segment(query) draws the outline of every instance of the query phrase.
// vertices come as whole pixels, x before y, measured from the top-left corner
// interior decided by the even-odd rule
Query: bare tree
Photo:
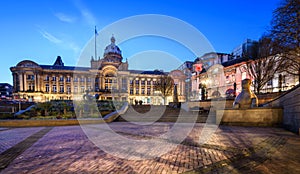
[[[167,96],[171,96],[172,94],[174,83],[173,79],[169,76],[165,75],[161,75],[156,85],[156,90],[161,92],[162,96],[164,99],[164,104],[166,104],[166,98]]]
[[[271,23],[271,35],[273,42],[275,42],[273,50],[282,55],[280,56],[288,61],[285,62],[286,67],[286,72],[294,75],[298,75],[300,81],[300,22],[300,0],[282,0],[279,6],[273,13],[273,17]]]
[[[259,41],[258,43],[257,52],[257,57],[248,61],[246,65],[247,65],[247,70],[249,74],[253,77],[255,84],[254,82],[255,91],[256,93],[260,93],[261,89],[265,86],[266,83],[274,78],[274,74],[279,72],[282,71],[282,67],[284,60],[280,55],[273,52],[273,44],[274,44],[271,38],[267,36],[263,36]]]

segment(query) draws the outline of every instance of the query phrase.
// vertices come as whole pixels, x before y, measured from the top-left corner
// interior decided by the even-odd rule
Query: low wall
[[[281,95],[282,93],[277,92],[277,93],[259,94],[257,95],[258,99],[258,104],[261,105],[266,104],[264,103],[269,102],[275,98]],[[189,108],[198,107],[204,107],[202,108],[206,109],[210,108],[212,99],[208,100],[200,101],[189,101],[188,104]],[[225,108],[232,108],[235,99],[233,98],[222,98],[220,99],[213,99],[213,100],[217,106],[219,102],[221,107],[222,105],[223,107],[223,103],[226,99]]]
[[[127,111],[128,107],[128,103],[127,103],[123,105],[121,109],[111,113],[107,115],[102,119],[103,118],[95,119],[88,119],[90,118],[84,119],[70,119],[62,120],[64,119],[50,120],[0,120],[0,127],[33,127],[56,126],[65,126],[74,125],[89,124],[93,124],[108,123],[113,121],[121,114],[123,114]]]
[[[283,121],[283,127],[286,129],[298,134],[300,134],[300,130],[299,132],[300,126],[300,85],[299,85],[294,88],[288,91],[284,94],[274,100],[270,102],[265,104],[264,106],[269,107],[283,107],[283,116],[284,114]]]
[[[232,125],[239,126],[281,126],[282,124],[283,116],[283,112],[282,108],[252,108],[250,109],[234,109],[216,110],[216,124]]]
[[[0,127],[27,127],[52,126],[62,126],[75,125],[79,125],[79,121],[80,123],[81,124],[97,124],[106,122],[102,119],[86,119],[76,120],[78,119],[61,120],[57,119],[59,120],[1,120],[0,123]]]

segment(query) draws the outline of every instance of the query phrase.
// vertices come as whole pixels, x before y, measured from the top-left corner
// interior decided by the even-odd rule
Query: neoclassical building
[[[231,96],[232,97],[240,93],[242,89],[241,81],[247,78],[252,80],[252,83],[254,83],[254,79],[249,73],[247,69],[247,63],[250,63],[252,60],[240,57],[238,58],[232,58],[231,55],[226,54],[222,53],[208,53],[203,56],[195,59],[193,66],[193,73],[191,78],[191,82],[192,90],[191,100],[199,100],[208,99]],[[271,93],[283,91],[286,91],[290,89],[299,84],[299,78],[295,75],[291,75],[284,72],[279,72],[273,75],[275,76],[263,86],[260,93]],[[253,85],[251,87],[254,92]]]
[[[110,100],[127,101],[132,104],[136,101],[143,101],[143,104],[151,104],[158,105],[171,102],[173,97],[171,96],[167,97],[165,102],[160,92],[155,88],[162,76],[171,76],[177,86],[179,101],[185,101],[185,80],[186,78],[182,71],[176,70],[167,73],[157,70],[152,71],[130,70],[128,68],[128,62],[123,60],[121,49],[115,44],[115,38],[111,37],[111,43],[105,48],[103,58],[95,60],[93,57],[90,62],[91,67],[65,66],[61,57],[57,57],[53,65],[41,65],[30,60],[25,60],[20,62],[15,66],[10,68],[13,78],[13,85],[14,91],[13,95],[15,99],[23,99],[31,101],[42,102],[52,100],[72,100],[78,98],[82,98],[88,89],[90,95],[97,96],[102,100]]]

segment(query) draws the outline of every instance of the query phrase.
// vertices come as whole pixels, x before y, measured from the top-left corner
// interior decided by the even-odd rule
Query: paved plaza
[[[212,134],[207,133],[207,141],[203,144],[199,139],[206,134],[201,134],[206,125],[201,123],[184,125],[185,130],[173,129],[175,123],[136,124],[125,122],[116,122],[107,124],[99,125],[50,127],[12,128],[0,128],[0,173],[6,174],[13,173],[124,173],[132,174],[157,173],[300,173],[300,136],[279,128],[240,127],[228,126],[220,126],[215,130],[211,126]],[[172,136],[181,134],[191,127],[188,133],[182,141]],[[155,141],[162,143],[160,148],[155,147]],[[169,135],[170,131],[179,131]],[[124,142],[129,139],[129,144]],[[137,144],[130,144],[132,142]]]

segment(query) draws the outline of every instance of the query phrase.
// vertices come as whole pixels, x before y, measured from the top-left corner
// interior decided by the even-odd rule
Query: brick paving
[[[300,138],[299,136],[279,128],[238,127],[228,126],[220,126],[204,144],[199,143],[200,134],[205,125],[198,123],[193,126],[191,131],[185,139],[179,143],[176,138],[172,139],[168,139],[161,135],[171,130],[175,123],[156,123],[148,125],[137,125],[129,123],[119,122],[109,124],[109,128],[98,125],[91,125],[84,129],[79,126],[69,126],[48,128],[17,128],[5,129],[0,131],[1,144],[9,144],[1,151],[0,156],[6,153],[10,149],[14,147],[18,150],[18,144],[29,141],[32,136],[40,132],[44,131],[44,135],[39,136],[35,143],[23,148],[23,152],[14,157],[10,163],[0,173],[115,173],[126,173],[130,174],[135,173],[205,173],[299,173],[300,159]],[[87,130],[91,130],[95,136],[99,135],[101,142],[107,143],[113,148],[116,142],[111,136],[112,142],[109,136],[103,136],[109,129],[121,136],[132,141],[139,140],[143,141],[152,140],[158,140],[162,142],[166,145],[170,144],[174,147],[159,156],[153,156],[153,158],[142,159],[136,160],[120,158],[99,148],[96,141],[90,141],[91,137],[83,132]],[[149,154],[154,154],[157,152],[152,152],[151,146],[141,144],[131,147],[131,155],[137,154],[147,148],[149,148]],[[119,148],[128,151],[123,142],[118,142]],[[175,133],[179,135],[181,132]]]
[[[39,131],[44,128],[39,127],[35,127],[33,128],[13,128],[15,129],[9,128],[1,128],[0,135],[0,154],[5,151],[14,146],[20,142],[26,139],[26,138]]]
[[[47,133],[53,128],[49,127],[48,128],[44,128],[44,129],[34,134],[17,144],[18,145],[13,146],[2,153],[0,155],[0,170],[1,170],[7,167],[14,159],[20,155],[27,149],[30,147],[43,136]]]

